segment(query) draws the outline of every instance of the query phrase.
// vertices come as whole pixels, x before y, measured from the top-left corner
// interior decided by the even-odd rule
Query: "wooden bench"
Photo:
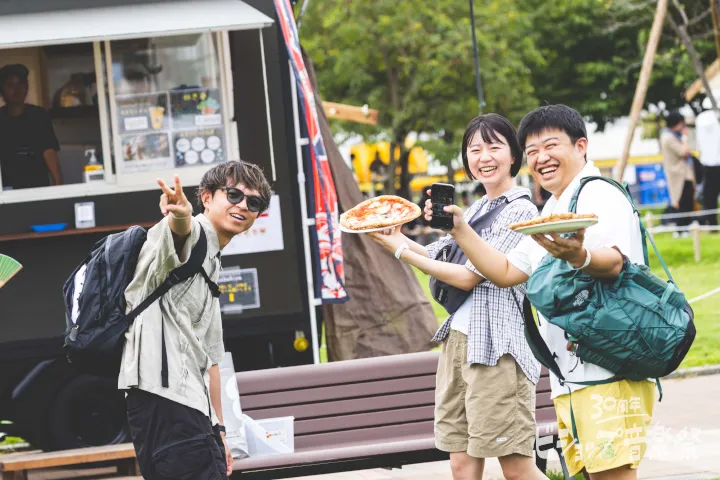
[[[404,465],[449,459],[448,454],[435,449],[433,422],[435,378],[439,353],[428,352],[277,369],[237,373],[237,378],[243,412],[255,420],[288,416],[294,416],[295,453],[235,460],[233,478],[274,479],[373,468],[400,468]],[[543,370],[543,376],[537,387],[537,406],[538,436],[536,444],[538,466],[544,470],[548,450],[558,450],[556,417],[550,395],[550,385],[547,372]]]
[[[123,476],[140,476],[139,466],[136,461],[134,448],[132,443],[125,444],[49,452],[33,452],[9,454],[0,456],[0,471],[2,475],[2,480],[27,480],[28,471],[58,467],[76,466],[81,465],[85,466],[98,465],[110,465],[117,466],[117,474]]]
[[[295,416],[294,431],[295,454],[239,459],[234,462],[233,478],[275,479],[352,470],[376,468],[400,468],[404,465],[446,460],[449,456],[435,448],[433,427],[435,375],[439,353],[429,352],[322,364],[238,373],[237,378],[243,412],[255,419]],[[27,471],[57,467],[104,465],[116,465],[120,476],[140,475],[132,443],[119,445],[52,452],[28,452],[0,456],[0,470],[3,480],[27,480]],[[536,416],[538,425],[536,443],[536,462],[544,472],[548,450],[559,450],[555,413],[550,396],[550,385],[547,373],[544,369],[537,387]]]

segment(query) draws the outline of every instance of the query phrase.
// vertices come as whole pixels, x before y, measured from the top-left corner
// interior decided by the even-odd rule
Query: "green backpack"
[[[609,380],[567,383],[591,385],[613,382],[623,378],[638,380],[663,377],[676,370],[690,348],[695,337],[694,314],[684,295],[675,284],[652,239],[648,234],[629,193],[623,186],[607,178],[594,176],[582,179],[570,202],[569,211],[575,214],[578,197],[583,187],[590,181],[599,180],[605,181],[621,190],[631,204],[640,221],[644,258],[647,265],[648,257],[645,239],[649,239],[670,281],[665,281],[651,272],[647,266],[632,263],[626,256],[623,267],[617,279],[613,281],[596,280],[583,271],[572,269],[565,261],[546,255],[527,283],[526,297],[543,317],[566,332],[566,338],[575,345],[575,354],[581,361],[595,364],[616,374]],[[540,335],[527,302],[524,309],[527,340],[538,361],[555,374],[563,385],[565,380],[547,346]]]

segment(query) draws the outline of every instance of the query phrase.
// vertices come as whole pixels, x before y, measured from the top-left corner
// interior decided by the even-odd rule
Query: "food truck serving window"
[[[225,128],[227,116],[223,108],[224,99],[216,38],[207,33],[192,35],[154,38],[111,42],[112,56],[112,67],[117,135],[115,142],[121,153],[117,170],[123,174],[205,166],[225,161],[227,157]]]
[[[0,204],[154,188],[153,179],[180,168],[185,185],[195,185],[210,166],[239,157],[232,122],[234,117],[227,34],[231,30],[264,28],[273,20],[239,0],[149,0],[74,0],[67,9],[27,11],[38,6],[33,2],[14,2],[12,8],[0,4],[0,16],[11,29],[0,33],[0,85],[11,106],[0,97],[0,123],[16,133],[4,140],[0,134]]]

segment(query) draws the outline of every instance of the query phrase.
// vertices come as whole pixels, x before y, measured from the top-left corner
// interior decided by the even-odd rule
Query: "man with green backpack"
[[[444,209],[454,215],[455,226],[450,232],[479,272],[499,287],[504,288],[527,282],[527,297],[539,314],[536,325],[529,303],[516,305],[525,312],[526,338],[537,359],[551,371],[551,386],[564,453],[570,476],[584,471],[591,479],[635,479],[637,468],[646,450],[646,432],[652,417],[655,398],[656,379],[675,370],[689,349],[695,334],[690,307],[674,283],[662,280],[649,272],[644,227],[626,189],[601,175],[599,170],[586,156],[588,142],[584,121],[578,112],[563,105],[539,107],[525,116],[518,130],[519,143],[526,153],[529,168],[536,181],[552,194],[541,215],[568,213],[597,215],[597,224],[569,235],[539,234],[525,237],[507,256],[488,245],[464,222],[461,210],[455,205]],[[432,212],[426,204],[426,218]]]

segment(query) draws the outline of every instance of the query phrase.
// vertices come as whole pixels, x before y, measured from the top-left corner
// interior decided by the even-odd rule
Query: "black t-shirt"
[[[50,149],[59,150],[59,144],[53,129],[51,119],[47,111],[40,107],[26,104],[23,113],[19,116],[11,116],[8,112],[6,107],[0,108],[0,174],[2,178],[2,185],[4,189],[11,187],[15,189],[47,186],[51,184],[49,171],[42,155],[44,151]]]

